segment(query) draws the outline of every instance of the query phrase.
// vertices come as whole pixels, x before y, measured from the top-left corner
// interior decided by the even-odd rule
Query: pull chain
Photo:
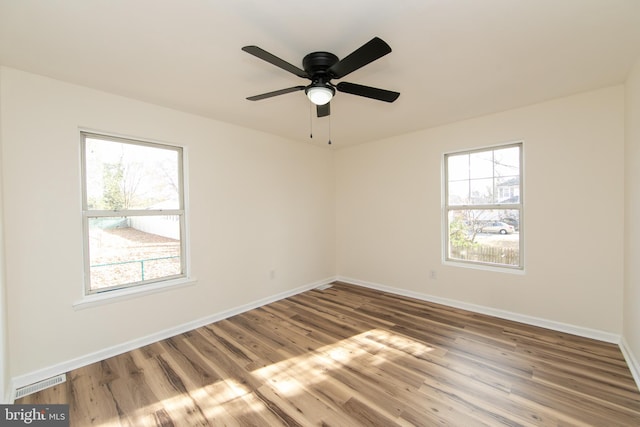
[[[329,134],[328,145],[331,145],[332,144],[331,137],[331,117],[329,114]]]
[[[310,139],[313,139],[313,121],[312,117],[313,113],[312,114],[313,105],[310,101],[309,104],[309,116],[310,134]]]

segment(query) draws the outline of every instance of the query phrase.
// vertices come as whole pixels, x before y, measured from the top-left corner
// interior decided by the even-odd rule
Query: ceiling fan
[[[303,70],[254,45],[242,47],[242,50],[297,76],[311,80],[311,84],[305,86],[301,85],[247,97],[248,100],[255,101],[298,91],[304,90],[310,101],[316,105],[318,118],[330,115],[330,102],[337,90],[341,92],[387,102],[394,102],[401,93],[353,83],[341,82],[335,85],[330,80],[339,79],[391,52],[390,46],[380,38],[375,37],[341,60],[334,54],[327,52],[313,52],[305,56],[302,62]]]

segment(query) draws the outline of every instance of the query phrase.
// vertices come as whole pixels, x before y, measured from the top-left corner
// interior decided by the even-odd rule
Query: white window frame
[[[524,272],[525,265],[524,238],[524,153],[524,141],[517,141],[497,145],[445,153],[443,157],[443,207],[442,222],[443,226],[442,241],[442,247],[443,263],[450,265],[498,271],[519,273]],[[469,204],[465,205],[449,205],[449,195],[448,186],[449,182],[448,157],[452,156],[499,150],[512,147],[519,147],[519,196],[518,203]],[[519,265],[514,265],[458,259],[449,257],[449,240],[450,236],[449,221],[449,212],[459,210],[491,210],[489,209],[506,210],[517,210],[519,214]]]
[[[90,304],[114,298],[126,297],[144,292],[155,292],[170,287],[194,283],[189,277],[186,213],[185,207],[186,201],[186,190],[184,168],[185,156],[184,147],[149,141],[82,130],[80,131],[81,149],[82,204],[84,270],[84,298],[73,305]],[[88,138],[141,146],[145,146],[175,151],[178,155],[179,203],[178,209],[113,210],[88,210],[87,190],[86,157],[86,142]],[[91,290],[90,272],[89,239],[89,218],[107,217],[158,216],[169,216],[179,216],[180,236],[180,274]]]

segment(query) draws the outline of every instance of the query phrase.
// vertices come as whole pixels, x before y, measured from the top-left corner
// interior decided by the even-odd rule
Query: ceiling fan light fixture
[[[335,89],[333,87],[326,85],[318,85],[314,86],[308,87],[305,91],[309,99],[313,104],[318,105],[324,105],[330,102],[332,98],[335,93]]]

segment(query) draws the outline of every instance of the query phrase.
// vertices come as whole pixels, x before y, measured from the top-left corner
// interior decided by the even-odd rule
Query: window
[[[83,206],[85,265],[85,294],[91,294],[143,285],[185,277],[185,220],[182,169],[182,147],[177,147],[82,132]]]
[[[445,260],[521,269],[523,268],[522,189],[522,142],[493,148],[446,154],[444,159],[445,175]]]

